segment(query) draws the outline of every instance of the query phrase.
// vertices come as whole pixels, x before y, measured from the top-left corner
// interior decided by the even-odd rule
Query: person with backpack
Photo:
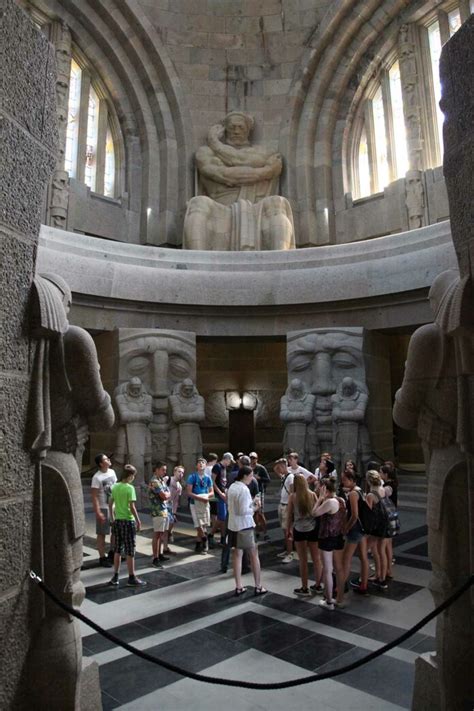
[[[318,542],[323,564],[324,597],[319,604],[326,609],[334,610],[335,606],[344,607],[344,583],[343,550],[344,546],[343,529],[346,517],[346,508],[344,500],[336,496],[337,482],[335,478],[328,477],[321,480],[319,491],[319,498],[312,512],[316,519],[320,517],[318,537]],[[336,578],[337,595],[334,601],[333,596],[333,570],[335,570]]]
[[[341,481],[347,509],[347,518],[343,528],[345,539],[343,558],[344,573],[345,581],[349,580],[352,557],[357,550],[360,561],[360,577],[349,583],[356,594],[368,595],[368,589],[369,565],[367,551],[367,539],[360,518],[360,513],[366,505],[363,494],[357,483],[357,475],[355,469],[347,469],[343,472]]]
[[[392,490],[390,486],[383,486],[382,476],[376,470],[369,470],[366,477],[369,490],[365,500],[373,515],[368,544],[371,548],[376,567],[375,576],[371,581],[381,591],[388,589],[387,578],[389,572],[387,539],[391,539],[398,531],[399,527],[398,515],[390,497]]]

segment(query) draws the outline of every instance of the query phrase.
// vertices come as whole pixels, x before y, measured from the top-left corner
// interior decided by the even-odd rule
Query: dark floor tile
[[[240,641],[226,639],[207,629],[201,629],[158,646],[148,651],[163,659],[184,669],[196,673],[230,658],[247,650],[249,645]]]
[[[131,643],[147,635],[147,630],[141,625],[134,622],[114,627],[108,631],[116,636],[121,640],[125,642]],[[85,656],[89,656],[94,655],[115,647],[116,645],[101,635],[97,633],[83,638],[83,652]]]
[[[425,638],[417,643],[411,647],[411,651],[412,651],[418,654],[423,654],[427,652],[434,652],[436,649],[436,641],[434,637],[429,636],[425,636]]]
[[[115,698],[122,704],[126,703],[180,680],[181,676],[162,667],[133,655],[130,655],[122,659],[104,664],[99,667],[101,689]],[[157,647],[146,651],[155,655]]]
[[[428,545],[427,541],[425,542],[420,544],[412,548],[406,549],[404,549],[404,553],[407,554],[423,556],[427,558],[428,558]]]
[[[119,701],[103,691],[102,691],[101,695],[102,701],[102,707],[103,711],[109,711],[113,709],[117,708],[121,705],[120,701]]]
[[[124,704],[184,678],[179,674],[168,670],[159,665],[142,659],[133,654],[121,659],[100,666],[101,689]],[[245,651],[248,647],[240,643],[222,638],[206,630],[200,630],[166,643],[149,648],[145,651],[149,654],[190,671],[199,672],[208,667],[230,658]]]
[[[271,626],[255,632],[239,640],[243,644],[247,646],[269,654],[275,654],[286,647],[297,643],[312,636],[314,633],[299,627],[278,621],[276,621]]]
[[[107,583],[98,585],[90,586],[86,588],[86,597],[97,604],[104,604],[112,601],[143,594],[150,591],[167,587],[177,584],[186,580],[185,578],[167,571],[162,570],[146,573],[139,577],[146,581],[148,585],[138,588],[127,587],[127,577],[120,580],[119,588],[111,586]]]
[[[263,606],[298,616],[305,616],[306,612],[311,611],[315,606],[309,602],[307,602],[295,597],[291,598],[270,591],[269,593],[261,597],[258,597],[252,600],[252,602],[263,605]]]
[[[307,610],[302,616],[325,625],[349,632],[356,632],[367,623],[367,619],[363,617],[352,614],[348,612],[336,609],[332,611],[321,608],[318,604],[310,610]]]
[[[393,625],[388,624],[376,621],[371,621],[357,630],[357,634],[367,638],[379,641],[383,643],[387,643],[391,642],[402,635],[406,630]],[[411,649],[417,644],[426,639],[426,635],[421,633],[416,633],[404,642],[401,643],[400,647],[407,649]]]
[[[383,591],[377,589],[374,585],[370,585],[370,595],[381,596],[396,601],[401,601],[422,589],[422,586],[415,585],[397,580],[391,580],[388,584],[388,589]]]
[[[403,532],[394,537],[393,542],[393,546],[396,547],[425,536],[427,536],[428,532],[427,525],[423,525]]]
[[[319,666],[316,670],[318,674],[329,672],[343,668],[347,665],[351,664],[363,658],[370,653],[368,650],[357,647],[353,647],[352,649],[347,651],[338,657],[332,659],[331,661],[325,662]],[[338,681],[342,680],[342,677],[335,677]]]
[[[296,644],[289,646],[282,650],[274,653],[274,656],[296,665],[305,669],[313,671],[322,664],[339,657],[354,648],[354,645],[319,634],[314,634],[309,638],[304,640]]]
[[[396,556],[396,560],[397,564],[409,567],[427,570],[431,570],[431,564],[429,560],[425,560],[417,558],[411,558],[405,555],[401,555],[397,553]]]
[[[377,697],[384,701],[394,703],[407,708],[411,708],[414,677],[414,665],[386,656],[381,656],[358,668],[337,677],[337,681]],[[361,649],[355,649],[348,653],[344,659],[337,660],[337,668],[343,666],[342,661],[346,664],[361,658]]]
[[[255,632],[266,628],[274,624],[274,619],[252,612],[247,612],[235,617],[222,621],[207,628],[206,629],[214,633],[231,640],[237,640]]]

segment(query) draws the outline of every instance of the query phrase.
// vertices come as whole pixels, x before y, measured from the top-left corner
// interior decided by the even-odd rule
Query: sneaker
[[[338,602],[336,601],[335,600],[334,605],[339,609],[343,609],[347,607],[348,603],[345,601]]]
[[[159,558],[153,558],[152,565],[157,568],[159,569],[163,569],[163,565],[160,562]]]
[[[284,564],[287,564],[292,562],[293,560],[293,554],[288,554],[280,561]]]
[[[293,590],[294,594],[298,595],[299,596],[303,596],[307,597],[311,596],[311,592],[309,588],[307,587],[301,587]]]
[[[160,554],[158,557],[160,562],[169,561],[170,559],[169,557],[164,555],[165,554]]]
[[[324,608],[333,611],[335,608],[334,602],[332,601],[330,601],[330,602],[323,598],[323,599],[319,601],[319,605]]]
[[[139,587],[146,586],[147,582],[135,576],[131,578],[129,576],[129,578],[126,585],[129,587]]]
[[[315,584],[311,586],[310,585],[310,589],[314,594],[321,595],[322,595],[324,591],[324,588],[322,584],[319,585]]]
[[[288,555],[286,550],[284,551],[283,551],[277,554],[277,557],[280,558],[286,557]]]
[[[110,581],[109,580],[109,585],[117,587],[119,586],[119,579],[118,574],[114,574]]]
[[[388,589],[388,585],[386,581],[387,580],[376,580],[378,581],[374,581],[374,585],[380,590],[386,590]]]
[[[113,565],[109,560],[107,557],[103,557],[99,558],[99,565],[102,567],[107,568],[111,568],[114,566]]]

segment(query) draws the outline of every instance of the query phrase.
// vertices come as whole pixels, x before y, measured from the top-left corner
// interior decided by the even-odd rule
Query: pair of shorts
[[[169,516],[153,516],[152,518],[153,524],[153,528],[154,532],[164,532],[168,530],[169,526]]]
[[[229,545],[240,550],[247,550],[255,547],[256,545],[254,530],[254,528],[248,528],[237,532],[229,531]]]
[[[223,521],[225,522],[227,518],[227,506],[226,502],[221,499],[217,501],[217,517],[219,521]]]
[[[296,542],[303,541],[314,542],[318,542],[318,532],[317,528],[313,528],[312,530],[303,532],[293,528],[293,540]]]
[[[280,524],[281,527],[286,530],[287,526],[288,518],[288,506],[283,504],[279,504],[278,509],[278,516]]]
[[[110,520],[109,515],[109,509],[100,509],[100,513],[105,516],[105,521],[101,522],[96,516],[96,535],[104,535],[106,536],[110,534],[111,528]]]
[[[210,510],[209,503],[205,502],[197,501],[197,502],[190,504],[190,512],[192,517],[193,523],[194,528],[202,528],[210,525]]]
[[[358,520],[354,525],[346,534],[346,541],[353,544],[358,544],[363,539],[365,535]]]
[[[344,547],[344,538],[342,534],[337,536],[333,536],[325,538],[320,538],[318,542],[320,550],[329,552],[336,550],[342,550]]]
[[[114,546],[114,552],[123,555],[135,557],[136,537],[136,528],[135,521],[125,520],[116,520],[112,525],[112,531],[115,537]]]

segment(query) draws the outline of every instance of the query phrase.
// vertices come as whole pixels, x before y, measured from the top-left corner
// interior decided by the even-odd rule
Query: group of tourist
[[[283,530],[285,547],[280,556],[285,565],[293,560],[295,547],[299,562],[301,585],[293,591],[298,596],[323,595],[319,605],[329,610],[346,606],[344,596],[349,584],[357,594],[368,594],[370,585],[385,591],[392,576],[392,538],[398,529],[398,516],[396,512],[397,480],[394,464],[388,461],[380,467],[371,461],[364,481],[358,476],[356,464],[351,460],[345,462],[339,479],[330,453],[324,453],[314,473],[299,464],[298,453],[292,452],[274,463],[273,471],[280,477],[279,521]],[[267,469],[259,463],[257,453],[233,455],[226,451],[219,460],[217,454],[197,458],[195,470],[185,480],[184,466],[175,466],[170,477],[165,463],[156,462],[150,481],[146,484],[153,526],[152,549],[152,565],[158,569],[175,554],[168,544],[173,541],[173,530],[182,493],[186,494],[196,535],[195,552],[205,554],[215,546],[214,536],[220,532],[222,573],[227,571],[231,549],[236,597],[246,592],[241,575],[252,570],[256,596],[268,592],[262,584],[257,538],[261,533],[268,539],[264,509],[265,490],[270,478]],[[100,566],[115,568],[110,584],[117,586],[121,555],[126,557],[129,576],[127,586],[135,587],[147,584],[136,576],[134,564],[136,532],[140,530],[141,522],[137,511],[134,481],[136,470],[132,465],[125,465],[119,482],[106,454],[96,456],[98,470],[92,480],[92,499],[96,517],[97,542]],[[360,560],[360,577],[350,581],[351,562],[356,551]],[[112,522],[111,552],[105,556],[105,538]],[[309,585],[308,551],[314,567],[314,584]],[[374,558],[374,576],[369,575],[369,553]]]

